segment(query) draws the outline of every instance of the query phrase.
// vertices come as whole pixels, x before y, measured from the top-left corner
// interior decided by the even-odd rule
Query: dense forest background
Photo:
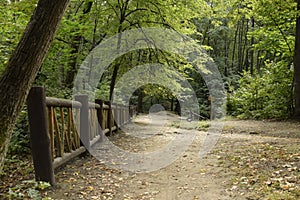
[[[157,27],[173,29],[194,39],[203,47],[214,60],[218,67],[224,81],[227,94],[227,114],[240,118],[264,119],[269,118],[285,119],[294,115],[294,70],[293,63],[296,31],[297,3],[293,0],[203,0],[191,1],[181,0],[177,1],[169,0],[84,0],[72,0],[59,28],[57,35],[35,81],[36,85],[46,86],[47,96],[66,98],[71,98],[72,90],[76,74],[82,62],[93,49],[106,39],[120,32],[132,29],[147,27]],[[159,63],[174,66],[184,77],[188,77],[189,81],[197,95],[201,115],[209,118],[209,92],[203,79],[190,64],[171,53],[153,49],[143,49],[128,53],[115,60],[103,76],[96,92],[96,97],[106,100],[111,99],[114,87],[120,77],[135,66],[147,63]],[[1,0],[0,9],[1,36],[0,41],[0,73],[2,73],[26,26],[38,1],[11,1]],[[132,98],[132,102],[137,105],[140,112],[146,112],[151,105],[158,103],[163,104],[167,109],[176,110],[177,100],[168,89],[154,84],[150,84],[137,89]],[[24,109],[19,118],[12,141],[11,151],[24,150],[24,146],[28,145],[28,127],[26,117],[27,113]]]

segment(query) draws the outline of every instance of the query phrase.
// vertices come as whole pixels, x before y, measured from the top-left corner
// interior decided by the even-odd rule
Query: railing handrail
[[[60,107],[64,107],[69,108],[71,107],[75,108],[79,108],[83,105],[78,101],[77,101],[65,99],[50,97],[46,97],[46,104],[47,106]]]
[[[35,173],[37,180],[46,181],[54,185],[54,169],[58,167],[84,152],[99,140],[105,133],[111,134],[114,130],[118,130],[118,126],[122,126],[130,121],[133,111],[132,107],[118,104],[114,105],[109,101],[97,100],[95,102],[88,102],[88,95],[79,95],[75,96],[75,100],[70,100],[51,97],[46,97],[45,92],[45,88],[41,87],[33,87],[29,94],[27,102],[32,149]],[[79,119],[74,120],[74,113],[78,113],[76,115]],[[72,112],[73,108],[78,111]],[[76,127],[74,124],[81,123]],[[77,136],[78,132],[81,137]],[[79,126],[80,130],[76,130]],[[48,168],[46,170],[41,168]],[[79,143],[80,138],[81,144]]]

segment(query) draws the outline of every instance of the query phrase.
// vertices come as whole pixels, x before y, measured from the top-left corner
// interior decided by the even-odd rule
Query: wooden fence
[[[31,142],[31,147],[36,179],[49,182],[53,185],[55,183],[54,174],[55,169],[77,156],[83,153],[87,150],[105,135],[110,135],[121,126],[123,126],[130,121],[131,117],[136,113],[134,107],[128,107],[121,105],[112,105],[110,101],[97,100],[94,102],[88,102],[88,95],[79,95],[75,97],[75,101],[63,99],[51,98],[45,96],[45,91],[43,87],[33,87],[28,95],[27,104]]]

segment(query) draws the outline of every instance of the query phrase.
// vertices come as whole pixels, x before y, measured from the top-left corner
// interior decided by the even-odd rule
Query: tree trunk
[[[79,50],[81,41],[82,40],[82,36],[78,35],[76,35],[73,37],[73,41],[71,43],[71,49],[72,49],[70,53],[71,55],[70,57],[69,68],[67,71],[64,85],[65,85],[66,88],[71,89],[74,87],[74,80],[76,75],[78,71],[78,62],[77,64]]]
[[[230,43],[228,39],[228,35],[229,34],[225,33],[224,44],[224,55],[225,61],[224,76],[227,77],[228,77],[229,74],[228,69],[228,65],[229,65],[228,61],[228,57],[229,53],[228,50],[229,52]]]
[[[171,109],[169,110],[173,111],[174,103],[174,97],[172,97],[171,100]]]
[[[80,34],[75,34],[77,35],[73,36],[71,43],[71,50],[72,48],[71,55],[71,59],[69,63],[69,67],[70,67],[67,71],[65,82],[64,85],[65,83],[66,88],[71,89],[74,87],[74,83],[75,77],[78,71],[78,54],[80,51],[80,46],[82,45],[84,37]],[[93,1],[86,1],[82,12],[83,14],[84,15],[80,16],[79,21],[80,24],[83,23],[83,16],[89,13],[90,13],[91,9],[92,9]],[[79,27],[78,27],[73,31],[75,32],[79,30]],[[93,43],[94,45],[94,41],[93,39]]]
[[[296,32],[295,41],[294,60],[294,82],[295,90],[294,88],[295,106],[295,113],[294,113],[296,118],[300,118],[300,17],[298,14],[296,21]],[[300,8],[300,0],[297,0],[297,9],[299,12]]]
[[[254,40],[254,36],[251,36],[250,51],[250,72],[252,76],[254,73],[254,48],[253,46],[255,41]],[[251,24],[252,30],[250,31],[253,31],[254,30],[255,22],[254,18],[252,16],[251,19]]]
[[[109,100],[113,101],[113,93],[117,78],[118,74],[118,71],[121,64],[121,58],[117,58],[114,64],[112,77],[111,80],[110,85]]]
[[[144,96],[143,91],[140,87],[138,90],[140,90],[138,92],[138,96],[137,111],[139,113],[143,113],[143,100]]]
[[[249,62],[248,57],[249,54],[247,46],[248,46],[248,40],[247,36],[249,31],[249,24],[248,20],[245,19],[244,22],[245,20],[245,26],[247,26],[243,28],[243,32],[242,32],[244,40],[243,42],[242,40],[242,50],[241,59],[241,63],[243,66],[242,65],[242,70],[245,70],[245,63],[247,63],[248,67],[249,70],[249,64],[248,66]],[[244,23],[243,21],[243,25],[244,27]],[[247,62],[246,60],[247,58]]]
[[[231,66],[231,70],[234,70],[235,58],[236,46],[238,33],[239,31],[239,24],[240,22],[238,21],[235,32],[234,37],[234,39],[232,51]]]
[[[257,51],[256,62],[256,69],[259,75],[260,73],[261,75],[261,68],[262,58],[261,60],[260,55],[261,51],[259,50]]]
[[[13,128],[19,113],[21,111],[22,107],[26,100],[28,93],[47,52],[48,51],[53,40],[59,24],[68,4],[69,0],[58,0],[54,1],[50,0],[40,0],[33,15],[30,20],[17,47],[12,55],[4,72],[0,79],[0,95],[1,93],[0,103],[0,171],[2,170],[3,164],[10,140]]]
[[[238,61],[238,65],[237,70],[238,72],[242,72],[243,70],[243,65],[242,67],[243,63],[242,58],[243,57],[242,53],[243,47],[243,40],[244,24],[244,19],[242,19],[241,22],[238,35],[238,50],[237,48],[238,52],[238,58],[237,56]]]

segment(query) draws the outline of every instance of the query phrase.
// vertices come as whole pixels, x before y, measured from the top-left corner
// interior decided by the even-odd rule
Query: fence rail
[[[120,127],[128,123],[135,112],[134,108],[122,105],[113,104],[109,101],[105,101],[98,99],[93,102],[88,102],[88,95],[79,95],[75,97],[75,101],[50,97],[45,97],[45,91],[43,87],[33,87],[30,92],[27,101],[28,114],[30,130],[31,146],[36,179],[49,182],[53,185],[55,183],[54,174],[54,169],[60,166],[89,149],[93,145],[102,138],[104,134],[109,135]]]

